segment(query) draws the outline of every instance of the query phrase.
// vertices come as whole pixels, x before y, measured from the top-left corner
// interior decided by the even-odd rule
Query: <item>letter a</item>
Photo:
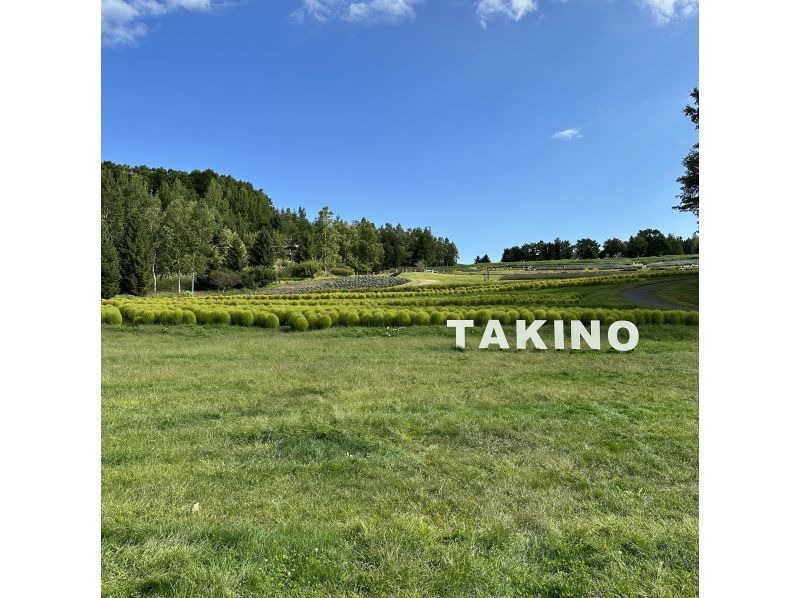
[[[489,320],[480,343],[479,346],[480,349],[485,349],[492,344],[497,344],[502,349],[509,349],[509,345],[505,336],[499,320]]]

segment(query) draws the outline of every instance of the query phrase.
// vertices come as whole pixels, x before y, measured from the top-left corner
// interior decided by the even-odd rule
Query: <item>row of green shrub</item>
[[[530,323],[534,320],[580,320],[586,323],[592,320],[599,320],[605,324],[618,320],[628,320],[638,324],[676,324],[697,325],[698,312],[669,311],[642,309],[625,310],[559,307],[526,309],[503,308],[487,309],[388,309],[322,308],[316,309],[293,307],[285,307],[277,309],[187,305],[185,309],[176,309],[161,305],[139,305],[128,303],[119,308],[108,305],[102,306],[103,321],[109,323],[121,323],[122,319],[137,324],[151,324],[172,325],[179,324],[232,325],[276,328],[281,325],[300,331],[338,326],[409,326],[442,325],[449,319],[470,319],[483,326],[490,320],[498,320],[505,325],[513,324],[517,320],[523,319]]]

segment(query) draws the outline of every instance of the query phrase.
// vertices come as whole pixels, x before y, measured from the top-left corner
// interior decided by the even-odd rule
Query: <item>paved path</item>
[[[622,297],[630,302],[649,307],[686,311],[696,311],[695,309],[666,302],[651,296],[651,292],[661,287],[679,283],[686,282],[687,279],[680,279],[644,285],[630,288],[622,291]]]

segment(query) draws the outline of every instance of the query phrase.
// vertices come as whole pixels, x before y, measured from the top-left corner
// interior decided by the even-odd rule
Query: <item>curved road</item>
[[[679,283],[686,282],[687,279],[674,280],[643,285],[623,290],[621,296],[628,301],[645,306],[654,308],[687,311],[696,311],[695,309],[666,302],[651,296],[651,292],[661,287]]]

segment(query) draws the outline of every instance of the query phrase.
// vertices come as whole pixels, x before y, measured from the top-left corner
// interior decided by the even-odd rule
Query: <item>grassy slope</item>
[[[631,355],[608,352],[509,352],[476,350],[478,332],[469,335],[467,352],[454,352],[452,333],[443,328],[404,329],[388,338],[383,330],[336,329],[298,334],[231,327],[103,328],[103,580],[105,594],[157,593],[165,595],[444,595],[655,596],[694,595],[697,590],[697,327],[643,327],[640,345]],[[190,515],[191,502],[201,501],[200,515]]]
[[[435,283],[446,284],[480,284],[484,282],[483,274],[481,272],[473,273],[453,273],[455,274],[446,273],[409,272],[400,274],[402,277],[414,280],[434,281]],[[500,275],[496,274],[490,274],[489,279],[490,282],[495,282],[500,279]]]
[[[657,289],[652,292],[652,296],[663,301],[696,309],[699,307],[699,280],[695,277],[684,282],[662,287]]]

